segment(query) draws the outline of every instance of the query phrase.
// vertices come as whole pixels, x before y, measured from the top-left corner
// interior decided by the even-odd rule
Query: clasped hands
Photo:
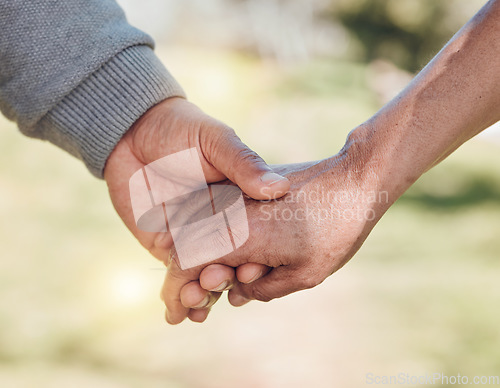
[[[228,301],[235,306],[240,306],[253,299],[266,301],[317,285],[344,265],[357,251],[389,204],[373,200],[379,188],[376,171],[377,165],[356,139],[356,130],[351,133],[343,149],[336,155],[320,161],[270,167],[254,152],[241,142],[232,129],[205,114],[194,105],[182,98],[169,98],[147,111],[123,137],[109,157],[104,174],[114,207],[126,225],[143,246],[168,267],[161,295],[166,307],[166,321],[172,324],[181,323],[186,317],[196,322],[203,322],[223,291],[228,290]],[[210,183],[228,180],[239,186],[244,193],[249,230],[248,240],[239,249],[208,264],[184,270],[180,269],[170,233],[145,232],[138,229],[132,212],[128,182],[131,176],[146,165],[164,156],[194,147],[198,150],[205,179]]]

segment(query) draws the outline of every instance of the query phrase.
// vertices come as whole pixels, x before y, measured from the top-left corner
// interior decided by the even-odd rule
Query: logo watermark
[[[278,221],[304,221],[319,222],[337,219],[345,221],[373,221],[376,217],[376,213],[372,206],[377,203],[389,203],[389,193],[385,191],[352,192],[347,190],[335,191],[300,190],[293,192],[289,192],[285,197],[278,199],[264,200],[265,204],[260,207],[260,220],[265,221],[275,220]]]
[[[138,229],[148,232],[171,233],[181,268],[186,269],[213,261],[234,251],[244,244],[249,236],[248,219],[242,192],[237,186],[226,184],[208,184],[205,178],[199,156],[195,147],[163,157],[147,165],[133,174],[129,182],[130,195],[134,219]],[[387,192],[336,191],[294,190],[286,193],[282,199],[260,201],[259,211],[261,221],[280,221],[319,222],[332,219],[368,221],[374,220],[376,215],[372,205],[376,203],[389,203],[389,196]]]
[[[186,269],[210,262],[232,252],[245,243],[249,236],[248,221],[242,193],[238,186],[207,184],[196,148],[191,148],[162,158],[155,161],[134,173],[129,182],[130,195],[135,222],[140,230],[150,232],[170,232],[172,236],[181,268]]]
[[[442,386],[447,385],[493,385],[497,386],[500,385],[500,376],[469,376],[458,373],[455,375],[449,375],[439,372],[428,374],[418,375],[402,372],[392,375],[378,375],[370,372],[365,374],[365,383],[369,385],[409,385],[413,386],[418,385],[438,385]]]

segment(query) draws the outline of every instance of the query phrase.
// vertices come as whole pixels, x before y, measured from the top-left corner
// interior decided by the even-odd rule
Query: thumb
[[[206,153],[207,160],[219,171],[241,188],[243,192],[252,198],[258,200],[273,199],[281,197],[289,190],[290,186],[288,179],[272,171],[272,170],[259,155],[244,144],[234,132],[232,129],[227,129],[221,137],[210,147],[211,151]]]
[[[274,268],[265,276],[251,283],[246,284],[238,283],[233,289],[228,292],[231,294],[229,299],[240,300],[241,298],[250,300],[254,299],[266,302],[273,299],[282,297],[305,288],[311,288],[298,279],[296,271],[288,266],[281,266]]]

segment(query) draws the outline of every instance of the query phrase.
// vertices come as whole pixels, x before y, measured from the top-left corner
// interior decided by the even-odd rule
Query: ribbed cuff
[[[185,97],[183,90],[158,59],[150,47],[143,45],[130,47],[119,53],[86,79],[50,111],[39,123],[37,130],[48,140],[82,160],[93,175],[102,179],[104,166],[111,152],[124,134],[148,109],[167,98],[176,96]]]

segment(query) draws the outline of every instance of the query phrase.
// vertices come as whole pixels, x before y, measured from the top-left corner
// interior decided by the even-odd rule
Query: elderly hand
[[[235,183],[249,196],[256,199],[274,198],[285,193],[289,187],[288,180],[272,172],[271,168],[254,152],[241,142],[232,129],[207,115],[194,105],[181,98],[170,98],[153,107],[141,117],[120,141],[108,159],[104,174],[114,207],[126,225],[143,246],[147,248],[155,257],[168,264],[172,239],[169,233],[152,233],[139,230],[135,222],[131,206],[129,187],[129,179],[134,173],[153,161],[174,153],[195,147],[201,157],[201,164],[207,184],[228,179]],[[234,277],[234,269],[227,267],[218,267],[217,274],[229,280],[222,289],[230,288]],[[208,307],[203,310],[192,310],[182,308],[182,314],[186,316],[192,314],[194,320],[201,321],[208,312]],[[167,298],[179,301],[181,287],[171,283]],[[220,292],[210,293],[211,301],[217,300]]]
[[[289,171],[287,175],[291,182],[291,191],[284,197],[270,203],[248,201],[246,210],[249,218],[250,238],[240,249],[219,259],[218,263],[236,267],[246,263],[265,264],[272,268],[268,274],[250,284],[238,284],[230,292],[229,299],[234,304],[240,304],[249,299],[268,300],[318,284],[348,261],[361,245],[375,224],[394,201],[400,196],[425,172],[443,160],[462,144],[500,119],[498,107],[500,102],[500,73],[497,66],[499,53],[500,0],[487,3],[450,41],[401,93],[349,136],[347,144],[339,155],[316,164]],[[186,283],[180,297],[188,306],[194,291],[202,291],[196,279],[200,278],[201,286],[208,288],[206,282],[215,278],[216,273],[200,268],[182,272],[172,262],[165,284]],[[177,304],[167,297],[165,301],[169,312],[174,312],[174,322],[182,317],[176,313]],[[240,275],[242,266],[237,269],[238,279],[245,281]],[[216,272],[224,267],[211,267]]]
[[[171,261],[165,281],[163,297],[166,305],[169,323],[178,323],[184,319],[182,311],[186,306],[192,308],[212,303],[207,290],[212,290],[224,277],[225,266],[237,267],[237,277],[239,281],[229,292],[229,301],[237,307],[252,299],[266,301],[317,285],[344,265],[357,251],[373,227],[390,205],[388,194],[379,191],[378,179],[369,156],[360,153],[354,133],[344,148],[338,155],[322,161],[273,167],[275,171],[287,177],[291,183],[291,188],[284,197],[269,201],[246,200],[246,209],[249,222],[250,237],[243,246],[204,269],[199,267],[181,271],[175,259]],[[182,284],[181,301],[174,299],[169,291],[172,284]]]

